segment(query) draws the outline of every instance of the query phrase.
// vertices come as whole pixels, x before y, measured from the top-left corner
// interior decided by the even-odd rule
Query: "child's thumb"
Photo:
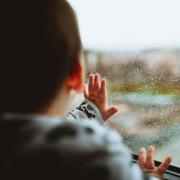
[[[117,112],[118,112],[118,108],[116,107],[111,107],[107,110],[106,111],[104,115],[104,120],[106,121],[108,119]]]
[[[83,89],[84,96],[87,100],[88,97],[88,93],[87,86],[85,83]]]

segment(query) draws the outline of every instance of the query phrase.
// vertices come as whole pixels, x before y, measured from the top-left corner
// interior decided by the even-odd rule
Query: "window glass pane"
[[[125,143],[129,146],[133,153],[137,153],[138,149],[143,146],[153,145],[157,148],[156,159],[162,161],[165,155],[172,155],[173,159],[173,165],[180,166],[180,158],[179,154],[180,144],[180,68],[180,21],[178,21],[180,4],[180,0],[150,0],[152,1],[136,0],[133,1],[127,0],[70,0],[77,12],[83,41],[85,49],[85,57],[88,73],[97,72],[108,79],[108,88],[110,96],[110,102],[118,106],[121,111],[108,122],[108,126],[112,127],[118,130],[124,138]]]

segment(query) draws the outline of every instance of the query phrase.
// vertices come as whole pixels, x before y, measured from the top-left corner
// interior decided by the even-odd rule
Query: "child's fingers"
[[[93,92],[94,90],[93,94],[96,98],[99,94],[100,86],[100,78],[99,74],[95,74],[94,79],[94,88]]]
[[[162,163],[158,168],[157,170],[159,175],[163,175],[168,168],[172,160],[173,159],[169,156],[167,157],[166,157],[164,161]]]
[[[84,92],[83,90],[84,96],[87,100],[88,98],[88,89],[86,84],[84,84]]]
[[[146,165],[145,165],[147,169],[153,169],[154,167],[154,158],[155,148],[153,146],[149,146],[147,150]]]
[[[138,162],[139,166],[143,169],[145,167],[146,159],[146,149],[145,148],[141,148],[138,153],[139,155]]]
[[[107,102],[107,94],[106,81],[104,78],[101,82],[101,88],[100,86],[99,96],[104,100],[102,101]]]
[[[93,96],[94,84],[94,76],[92,73],[89,77],[89,82],[88,86],[89,96],[92,97]]]
[[[104,120],[106,120],[116,113],[118,110],[118,108],[116,107],[112,107],[107,110],[106,111],[104,114],[104,118],[103,116]]]

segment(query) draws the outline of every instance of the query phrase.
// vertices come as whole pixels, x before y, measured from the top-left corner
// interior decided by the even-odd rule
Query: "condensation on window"
[[[139,148],[148,146],[149,145],[154,145],[156,149],[156,159],[162,161],[167,154],[172,155],[173,159],[173,165],[180,166],[180,155],[179,157],[180,141],[179,137],[180,131],[180,55],[180,50],[153,50],[151,51],[141,51],[137,53],[130,52],[126,53],[112,53],[92,51],[85,51],[85,59],[88,74],[98,72],[103,77],[107,79],[108,85],[108,89],[110,96],[109,100],[111,104],[113,104],[119,107],[119,113],[110,120],[107,125],[119,131],[123,137],[125,143],[129,146],[133,153],[137,154]]]

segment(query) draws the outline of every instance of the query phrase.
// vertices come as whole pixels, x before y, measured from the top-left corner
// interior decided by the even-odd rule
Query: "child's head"
[[[6,31],[3,35],[6,42],[1,50],[5,54],[0,61],[0,80],[1,84],[0,91],[0,112],[33,112],[43,108],[48,108],[48,105],[54,100],[58,93],[66,91],[73,89],[77,91],[81,90],[83,78],[82,73],[82,67],[80,59],[80,55],[82,49],[78,26],[75,13],[66,0],[16,0],[8,0],[8,5],[6,11],[7,13],[8,23],[3,24]]]

